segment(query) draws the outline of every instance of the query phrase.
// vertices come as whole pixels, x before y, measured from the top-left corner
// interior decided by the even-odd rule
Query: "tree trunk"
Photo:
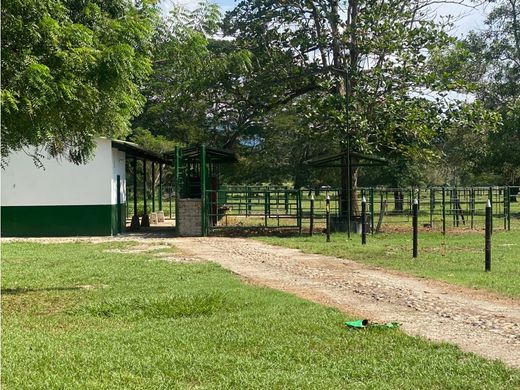
[[[345,217],[349,216],[348,215],[349,204],[348,203],[349,199],[348,192],[348,181],[350,176],[350,213],[351,217],[359,214],[358,200],[357,193],[358,167],[351,167],[351,171],[349,175],[346,158],[343,157],[341,167],[341,180],[340,203],[340,214]],[[357,159],[351,159],[352,164],[357,164]]]

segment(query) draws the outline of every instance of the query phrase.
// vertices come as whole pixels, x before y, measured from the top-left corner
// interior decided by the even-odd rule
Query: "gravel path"
[[[181,250],[183,258],[192,258],[199,261],[214,261],[241,276],[252,283],[283,290],[317,302],[333,306],[352,314],[375,321],[399,321],[405,332],[432,340],[454,343],[463,349],[491,359],[499,359],[510,366],[520,368],[520,301],[444,283],[405,275],[329,256],[306,254],[298,250],[272,246],[249,239],[211,237],[213,238],[177,238],[167,240]]]

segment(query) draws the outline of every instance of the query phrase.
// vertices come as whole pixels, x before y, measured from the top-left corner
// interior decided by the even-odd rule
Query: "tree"
[[[156,7],[147,1],[139,2],[137,7],[133,1],[127,0],[78,2],[70,0],[13,0],[2,3],[2,90],[1,94],[2,108],[2,164],[7,164],[10,151],[23,150],[30,154],[38,161],[43,149],[53,157],[63,157],[77,164],[85,162],[91,156],[95,136],[122,137],[128,133],[131,119],[139,113],[144,101],[138,87],[151,71],[150,42],[157,16]]]
[[[184,144],[194,144],[203,142],[214,146],[231,147],[239,137],[239,134],[251,124],[243,115],[242,105],[243,99],[241,88],[243,78],[248,74],[251,64],[250,53],[246,50],[235,50],[233,43],[210,38],[218,32],[220,13],[216,5],[203,2],[193,11],[189,11],[179,6],[175,7],[156,33],[153,72],[151,79],[144,91],[147,100],[143,114],[134,121],[134,125],[149,129],[154,135],[161,135]]]
[[[494,110],[501,115],[501,125],[497,132],[490,134],[488,139],[490,152],[481,162],[482,166],[489,167],[496,173],[502,176],[503,183],[512,185],[520,183],[520,1],[516,0],[489,1],[495,5],[486,20],[487,27],[483,32],[471,34],[466,41],[468,49],[472,54],[471,61],[471,69],[476,70],[466,77],[479,83],[477,96],[487,108]]]
[[[466,85],[452,79],[449,74],[439,74],[431,61],[455,42],[427,13],[429,2],[413,0],[385,0],[377,1],[351,0],[344,3],[337,0],[293,0],[289,1],[243,1],[226,16],[226,32],[236,38],[236,44],[251,51],[258,57],[276,59],[269,62],[270,85],[276,85],[276,96],[292,96],[293,101],[312,95],[312,104],[301,106],[301,113],[317,132],[327,132],[334,146],[330,152],[345,150],[349,144],[351,149],[360,152],[406,157],[430,151],[445,119],[443,113],[448,106],[440,94],[453,89],[462,91]],[[358,170],[354,168],[351,178],[345,166],[341,171],[342,193],[341,211],[345,214],[347,207],[347,181],[352,180],[352,188],[356,187]]]

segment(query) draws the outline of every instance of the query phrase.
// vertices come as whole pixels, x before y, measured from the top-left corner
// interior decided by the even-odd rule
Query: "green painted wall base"
[[[34,237],[57,236],[105,236],[118,234],[121,226],[123,231],[125,224],[124,205],[120,205],[122,223],[118,225],[118,205],[75,205],[71,206],[1,206],[1,235],[5,237]]]

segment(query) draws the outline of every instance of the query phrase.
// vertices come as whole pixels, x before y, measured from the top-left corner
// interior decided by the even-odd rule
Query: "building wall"
[[[111,140],[99,138],[97,144],[94,158],[85,165],[76,165],[64,160],[43,159],[44,169],[35,166],[33,160],[23,152],[13,153],[9,158],[8,166],[2,173],[1,197],[2,212],[1,219],[3,236],[62,236],[85,235],[109,235],[117,233],[117,213],[116,174],[121,175],[122,199],[123,204],[126,182],[124,164],[124,154],[112,149]]]

